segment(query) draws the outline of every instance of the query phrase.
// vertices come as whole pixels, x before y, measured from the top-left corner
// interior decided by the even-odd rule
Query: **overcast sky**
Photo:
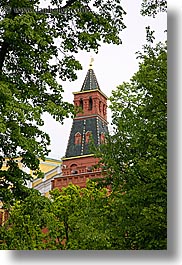
[[[93,68],[101,89],[107,96],[111,96],[111,91],[124,82],[129,80],[138,68],[138,61],[135,53],[142,50],[142,45],[146,44],[146,32],[145,27],[150,25],[151,29],[156,31],[155,36],[157,41],[165,41],[166,35],[163,31],[167,29],[167,14],[158,14],[156,18],[144,17],[140,15],[141,0],[128,1],[124,0],[123,3],[123,7],[127,14],[124,18],[124,22],[127,28],[122,31],[121,36],[123,44],[119,46],[110,44],[103,44],[99,50],[98,55],[92,52],[88,53],[84,51],[79,52],[76,57],[82,63],[83,70],[78,71],[78,79],[73,82],[60,82],[63,86],[65,91],[64,96],[64,100],[71,102],[73,102],[73,96],[72,92],[80,91],[82,85],[87,72],[91,55],[94,59]],[[72,119],[65,119],[64,124],[63,125],[53,120],[49,115],[44,115],[45,124],[43,130],[49,134],[51,139],[51,144],[50,148],[51,150],[49,157],[57,159],[64,157],[72,123]],[[111,123],[111,113],[108,108],[108,122]],[[48,4],[43,1],[43,6],[47,8]]]

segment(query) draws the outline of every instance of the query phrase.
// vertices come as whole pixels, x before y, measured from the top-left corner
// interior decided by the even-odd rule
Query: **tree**
[[[10,217],[0,231],[0,249],[27,250],[35,250],[74,249],[110,249],[111,245],[109,240],[110,234],[110,230],[108,220],[107,221],[109,206],[109,200],[106,189],[97,188],[95,183],[89,182],[86,188],[81,188],[72,184],[60,191],[57,189],[51,192],[51,199],[43,197],[36,191],[32,191],[31,195],[26,198],[24,202],[17,202],[10,212]]]
[[[166,12],[167,10],[167,0],[143,0],[141,6],[141,13],[144,17],[146,14],[147,16],[151,16],[155,17],[159,12]]]
[[[62,96],[63,88],[57,81],[58,76],[62,81],[67,79],[71,81],[76,79],[76,71],[81,69],[80,63],[75,59],[74,54],[83,49],[87,51],[93,50],[97,52],[101,42],[120,44],[121,40],[119,34],[125,27],[123,20],[124,11],[117,0],[113,1],[108,0],[106,1],[99,0],[91,1],[67,1],[64,6],[61,0],[52,0],[51,3],[55,9],[42,10],[38,8],[39,0],[28,0],[24,1],[16,0],[3,1],[0,4],[1,19],[0,20],[0,170],[0,197],[3,202],[13,202],[14,198],[23,199],[27,196],[28,191],[25,187],[27,180],[31,180],[31,176],[25,173],[19,169],[15,158],[20,157],[22,164],[35,172],[35,174],[39,174],[39,158],[44,159],[49,152],[48,147],[50,140],[48,135],[39,128],[43,125],[42,114],[48,111],[58,122],[63,122],[64,118],[75,113],[73,105],[64,101]],[[2,165],[7,158],[7,171],[3,170]]]
[[[40,193],[32,189],[30,195],[26,197],[25,202],[17,202],[11,209],[9,213],[9,217],[6,223],[1,227],[0,232],[0,249],[19,250],[32,250],[61,249],[63,245],[59,242],[59,238],[62,238],[64,234],[63,225],[56,219],[52,209],[51,201],[47,198],[40,195]]]
[[[86,188],[81,188],[72,184],[70,184],[67,188],[63,188],[62,192],[55,190],[50,193],[52,193],[53,205],[54,213],[60,222],[64,224],[65,231],[64,244],[64,249],[85,250],[93,250],[110,249],[110,229],[108,221],[109,201],[107,189],[103,188],[98,188],[94,182],[89,181]]]
[[[166,249],[167,235],[167,48],[166,44],[159,43],[153,47],[151,43],[143,47],[143,53],[138,53],[138,57],[141,59],[138,72],[132,77],[130,83],[124,83],[117,88],[117,90],[112,92],[111,100],[112,118],[114,129],[113,135],[109,136],[105,145],[100,146],[97,156],[101,158],[101,164],[104,164],[103,170],[106,175],[105,181],[102,185],[111,185],[113,191],[112,195],[115,200],[113,208],[115,209],[113,219],[110,223],[115,225],[113,227],[120,227],[120,231],[115,231],[116,238],[120,237],[123,241],[116,241],[116,248],[121,247],[125,249]],[[125,232],[126,237],[122,238]],[[151,34],[149,38],[152,42]]]
[[[42,197],[31,189],[27,190],[24,185],[30,177],[19,169],[14,157],[21,156],[24,164],[34,170],[38,169],[38,157],[43,157],[48,152],[47,145],[49,138],[46,134],[40,131],[38,126],[42,125],[41,113],[47,111],[60,121],[70,113],[74,113],[73,106],[63,101],[61,94],[63,89],[56,83],[57,72],[62,79],[67,78],[71,80],[76,79],[75,71],[81,67],[71,53],[83,48],[87,50],[98,49],[100,40],[107,42],[120,43],[118,32],[124,27],[122,19],[124,12],[117,1],[106,1],[108,5],[101,1],[94,1],[95,5],[94,9],[88,11],[87,1],[68,1],[63,8],[64,12],[57,12],[50,14],[17,10],[16,7],[35,7],[38,1],[8,1],[11,7],[8,12],[4,12],[0,24],[1,35],[0,58],[1,71],[0,75],[1,105],[0,137],[1,141],[1,164],[5,157],[9,157],[8,170],[0,172],[1,189],[0,194],[4,201],[13,201],[15,197],[23,200],[17,201],[10,211],[10,218],[0,230],[0,249],[7,249],[150,249],[166,249],[166,92],[166,46],[160,43],[155,47],[145,45],[143,53],[139,54],[141,61],[138,72],[133,76],[130,83],[123,83],[113,94],[111,98],[111,106],[113,114],[114,135],[108,136],[106,145],[102,145],[97,154],[104,165],[103,172],[107,174],[103,186],[108,185],[112,186],[112,192],[109,197],[106,191],[92,182],[84,189],[71,185],[61,192],[57,190],[53,191],[51,200]],[[50,63],[51,58],[60,56],[60,48],[63,55],[59,64]],[[59,37],[59,48],[53,41]],[[4,8],[7,1],[1,1],[0,5]],[[87,12],[81,11],[81,7],[87,7]],[[115,20],[111,13],[112,8],[115,13]],[[152,35],[148,33],[148,39],[152,41]],[[55,4],[62,3],[62,1],[51,1]],[[72,20],[76,28],[69,25]]]

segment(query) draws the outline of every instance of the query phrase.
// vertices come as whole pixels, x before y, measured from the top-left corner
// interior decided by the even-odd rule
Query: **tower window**
[[[83,111],[83,99],[81,97],[80,102],[80,107]]]
[[[78,131],[75,135],[75,144],[77,145],[81,144],[82,138],[80,133]]]
[[[89,97],[89,110],[92,110],[93,104],[93,102],[92,97]]]
[[[85,143],[89,143],[91,134],[91,132],[87,131],[85,135]]]
[[[106,114],[106,105],[104,103],[103,108],[103,114]]]
[[[101,105],[102,103],[100,100],[99,103],[99,109],[100,113],[102,109]]]
[[[71,171],[71,174],[78,174],[77,165],[78,164],[72,164],[70,167]]]

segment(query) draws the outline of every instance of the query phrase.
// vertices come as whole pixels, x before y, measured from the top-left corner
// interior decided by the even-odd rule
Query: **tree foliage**
[[[109,201],[106,189],[97,188],[95,183],[89,182],[86,188],[81,188],[77,186],[70,184],[67,188],[63,188],[62,193],[57,189],[51,192],[52,193],[51,200],[42,196],[34,191],[26,198],[24,202],[18,203],[14,206],[10,212],[10,216],[8,220],[0,230],[0,249],[29,250],[42,250],[46,249],[50,250],[59,249],[110,249],[109,235],[110,231],[108,216],[109,206]]]
[[[125,243],[127,249],[166,249],[167,227],[167,158],[167,49],[166,44],[159,43],[154,47],[145,44],[143,53],[138,53],[138,57],[141,59],[138,72],[134,74],[129,83],[124,83],[118,87],[116,91],[113,91],[110,99],[113,119],[114,132],[112,136],[108,136],[107,143],[98,150],[97,156],[101,158],[101,163],[104,164],[104,171],[106,176],[104,185],[111,185],[114,194],[123,193],[121,204],[123,207],[122,212],[119,203],[115,210],[115,215],[118,219],[121,218],[121,223],[117,223],[121,227],[125,227],[127,235]]]
[[[113,135],[108,136],[106,143],[96,150],[96,156],[100,157],[105,177],[104,182],[95,183],[90,181],[84,189],[71,185],[61,191],[55,190],[51,192],[51,199],[45,198],[35,191],[29,188],[29,194],[24,201],[18,201],[10,211],[10,218],[0,230],[0,249],[30,249],[34,250],[49,249],[90,249],[137,250],[166,249],[167,245],[167,150],[167,49],[166,44],[159,43],[154,46],[152,32],[147,27],[147,35],[148,45],[144,45],[143,51],[137,55],[140,60],[139,69],[128,83],[124,83],[115,90],[110,98],[114,131]],[[119,5],[119,1],[106,1],[108,5],[104,5],[104,1],[94,1],[94,9],[87,13],[78,11],[80,7],[88,7],[89,1],[67,1],[65,8],[69,8],[70,12],[65,15],[59,12],[52,14],[31,13],[37,23],[25,22],[30,13],[14,14],[4,14],[1,24],[9,26],[2,28],[1,51],[5,48],[6,40],[10,42],[1,70],[1,87],[3,99],[1,107],[4,115],[0,124],[1,132],[0,137],[6,137],[2,149],[1,162],[7,153],[11,159],[17,155],[21,155],[24,163],[34,170],[38,169],[37,155],[44,155],[47,151],[45,141],[49,141],[48,137],[37,128],[42,124],[41,113],[46,110],[61,121],[69,112],[73,112],[71,105],[64,103],[64,114],[59,112],[63,109],[63,101],[61,97],[62,88],[56,82],[57,72],[61,69],[60,74],[61,78],[75,79],[75,70],[81,67],[69,53],[76,52],[84,47],[88,50],[93,48],[97,50],[100,40],[116,43],[120,42],[118,32],[123,27],[121,15],[119,22],[112,20],[111,11],[113,2]],[[15,162],[10,159],[8,171],[1,171],[1,193],[4,199],[16,196],[23,198],[25,190],[23,184],[29,177],[24,175]],[[60,42],[60,49],[65,53],[59,64],[50,65],[49,61],[52,55],[57,57],[59,50],[52,40],[59,37]],[[32,72],[25,55],[34,59],[37,63]],[[17,38],[13,39],[13,44],[6,36],[11,35],[17,29]],[[27,49],[22,49],[23,55],[22,59],[17,45],[26,45]],[[148,12],[151,13],[150,8],[153,1],[142,1],[148,5]],[[10,4],[18,3],[23,8],[21,1],[9,1]],[[77,31],[70,25],[71,19],[75,23]],[[113,191],[109,193],[104,187],[109,185]],[[16,23],[16,18],[21,21],[22,29]],[[18,105],[16,112],[8,111],[12,103],[11,111]],[[33,53],[34,49],[40,49],[37,56]],[[27,1],[31,6],[38,1]],[[25,149],[30,147],[29,153],[24,153]],[[62,3],[62,1],[51,1],[55,4]],[[155,10],[162,1],[156,2]],[[7,1],[2,1],[3,8]],[[39,44],[38,37],[37,30],[40,34]],[[24,61],[26,66],[20,66]],[[16,72],[12,70],[17,68],[17,80]],[[30,23],[30,27],[23,24]],[[117,14],[123,9],[119,8]],[[28,54],[32,49],[32,55]],[[11,124],[10,130],[7,124]],[[1,62],[3,57],[1,52]]]
[[[21,250],[32,250],[61,249],[62,246],[59,242],[59,238],[63,236],[63,225],[56,219],[52,209],[51,201],[47,198],[42,196],[35,190],[31,190],[31,193],[26,198],[24,202],[18,202],[10,209],[8,221],[1,227],[0,232],[0,249]]]
[[[64,224],[65,232],[64,245],[65,249],[73,249],[77,250],[80,249],[84,250],[89,249],[91,250],[108,249],[110,248],[109,237],[109,229],[107,217],[108,205],[108,200],[107,189],[103,189],[97,188],[95,183],[89,182],[86,188],[81,188],[73,185],[69,185],[68,188],[63,188],[63,191],[61,193],[57,190],[53,191],[52,194],[54,200],[53,203],[53,208],[54,208],[56,217]]]
[[[167,10],[167,0],[143,0],[141,6],[141,13],[143,16],[148,15],[146,16],[151,16],[155,17],[158,13],[162,12],[166,12]]]
[[[35,171],[35,175],[39,173],[39,158],[43,159],[49,152],[48,147],[50,140],[48,135],[39,128],[43,125],[42,114],[47,112],[53,116],[58,122],[63,122],[64,118],[74,114],[75,111],[72,104],[64,101],[62,93],[64,88],[58,83],[57,78],[71,81],[76,79],[76,71],[81,69],[81,65],[75,58],[74,54],[80,50],[84,50],[88,51],[93,50],[97,52],[99,47],[102,42],[120,44],[121,40],[119,34],[125,26],[123,22],[123,16],[125,13],[120,4],[120,1],[97,1],[67,1],[65,5],[59,0],[51,0],[53,7],[51,11],[38,8],[39,0],[28,0],[24,1],[16,0],[2,1],[0,4],[0,10],[1,14],[0,23],[0,170],[0,197],[4,202],[15,197],[22,199],[25,195],[25,190],[24,186],[31,177],[18,169],[15,157],[21,157],[21,163],[25,166]],[[1,169],[4,161],[7,157],[7,171]]]

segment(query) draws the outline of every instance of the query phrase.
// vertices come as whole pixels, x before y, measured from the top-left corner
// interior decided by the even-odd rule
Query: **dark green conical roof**
[[[73,122],[72,126],[65,156],[66,158],[79,156],[91,154],[92,153],[89,147],[89,143],[86,143],[86,132],[91,132],[92,138],[96,146],[100,144],[100,136],[103,132],[105,135],[109,133],[108,132],[107,122],[105,122],[98,117],[88,117],[84,119],[74,119]],[[79,132],[82,138],[82,140],[80,144],[75,144],[75,134],[77,133]]]
[[[89,69],[86,75],[84,82],[82,86],[81,91],[86,91],[93,90],[97,89],[100,90],[100,89],[97,79],[93,70],[94,69]]]

